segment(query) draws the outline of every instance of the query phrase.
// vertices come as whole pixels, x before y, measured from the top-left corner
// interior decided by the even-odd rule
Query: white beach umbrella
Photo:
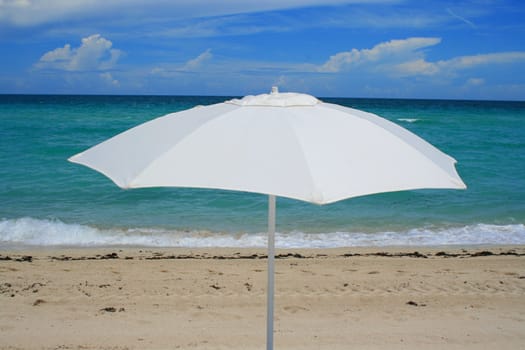
[[[275,225],[275,195],[318,204],[326,204],[353,197],[384,192],[429,188],[466,189],[455,168],[455,160],[407,130],[374,114],[321,101],[310,95],[294,93],[279,93],[275,87],[272,93],[245,97],[207,106],[198,106],[191,109],[166,115],[137,126],[72,157],[68,160],[87,166],[104,174],[122,188],[163,187],[184,187],[222,189],[269,194],[268,239],[268,288],[267,349],[273,348],[274,241]]]

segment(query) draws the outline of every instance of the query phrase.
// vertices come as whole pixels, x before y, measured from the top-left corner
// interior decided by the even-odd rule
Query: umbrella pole
[[[267,289],[267,350],[273,350],[273,339],[274,317],[274,269],[275,247],[275,223],[276,203],[276,199],[274,195],[269,195],[268,200],[268,276],[267,280],[268,284]]]

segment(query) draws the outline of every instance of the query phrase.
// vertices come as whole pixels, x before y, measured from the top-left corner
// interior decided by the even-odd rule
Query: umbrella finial
[[[272,86],[271,90],[271,94],[278,94],[279,92],[279,90],[277,86]]]

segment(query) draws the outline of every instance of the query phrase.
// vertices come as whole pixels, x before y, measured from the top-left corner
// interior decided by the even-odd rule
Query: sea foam
[[[421,119],[413,118],[398,118],[397,120],[399,121],[411,123],[414,123],[420,120]]]
[[[86,225],[66,223],[59,220],[50,220],[30,218],[0,220],[0,246],[8,247],[19,246],[78,246],[83,247],[116,246],[181,247],[265,247],[267,243],[266,233],[230,233],[222,232],[171,230],[159,228],[98,228]],[[525,224],[497,225],[479,223],[465,226],[428,228],[415,228],[403,231],[384,231],[372,233],[354,232],[339,232],[317,233],[292,232],[276,234],[276,246],[280,248],[324,248],[347,247],[415,246],[466,245],[502,245],[525,244]]]

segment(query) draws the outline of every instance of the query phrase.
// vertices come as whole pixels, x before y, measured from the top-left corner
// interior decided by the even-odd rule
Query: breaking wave
[[[411,123],[414,123],[420,120],[421,119],[413,118],[398,118],[397,120],[399,121]]]
[[[207,247],[265,247],[267,243],[266,233],[232,233],[189,230],[173,230],[158,228],[98,228],[86,225],[65,223],[59,220],[46,220],[26,218],[0,220],[0,247],[37,246],[69,246],[84,247],[117,246],[174,247],[202,248]],[[403,246],[477,245],[502,245],[525,244],[525,224],[497,225],[479,223],[472,225],[453,227],[415,228],[399,232],[389,231],[371,233],[357,232],[338,232],[316,233],[293,232],[276,234],[276,247],[281,248],[325,248],[348,247]]]

